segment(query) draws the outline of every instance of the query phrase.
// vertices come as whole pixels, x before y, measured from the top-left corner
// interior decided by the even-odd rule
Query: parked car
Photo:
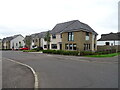
[[[30,49],[26,47],[25,48],[21,48],[18,50],[28,50]]]

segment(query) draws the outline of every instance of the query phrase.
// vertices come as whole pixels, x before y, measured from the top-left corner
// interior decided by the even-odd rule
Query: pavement
[[[69,56],[57,55],[53,55],[38,53],[31,53],[15,51],[3,51],[2,53],[4,58],[7,58],[12,59],[16,61],[24,63],[32,67],[36,72],[38,76],[38,80],[39,88],[118,88],[118,57],[108,58],[95,58],[83,57]],[[10,84],[14,79],[15,78],[19,76],[17,75],[21,75],[19,77],[26,79],[23,77],[25,74],[32,78],[29,78],[29,82],[21,79],[22,82],[23,80],[23,84],[26,83],[32,82],[33,81],[32,72],[29,72],[29,70],[25,69],[25,66],[22,70],[24,70],[19,72],[23,72],[20,74],[16,74],[13,78],[9,78],[9,82],[8,83],[3,83],[4,88],[5,87],[9,87],[16,86]],[[8,62],[6,60],[2,60],[9,64],[8,64],[6,64],[2,70],[3,70],[3,81],[5,82],[7,79],[7,77],[13,77],[11,72],[6,72],[7,71],[9,71],[5,69],[9,66],[7,65],[14,63]],[[9,67],[12,71],[13,68],[13,71],[18,73],[20,67],[19,65],[15,65],[16,67]],[[17,79],[15,80],[19,81],[18,77]],[[17,66],[18,67],[17,71],[16,68]],[[11,74],[11,76],[9,76],[9,73]],[[28,86],[31,88],[29,85]],[[22,75],[23,73],[24,75]],[[4,63],[3,64],[4,66]]]
[[[2,73],[2,86],[3,84],[2,88],[34,88],[34,77],[29,68],[26,67],[15,63],[8,60],[9,59],[4,59],[3,57],[2,61],[3,59],[2,64],[2,70],[3,68]]]

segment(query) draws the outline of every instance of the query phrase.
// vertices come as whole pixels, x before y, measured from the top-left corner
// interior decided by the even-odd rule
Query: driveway
[[[70,56],[54,55],[43,54],[37,53],[32,53],[12,51],[3,51],[3,57],[6,58],[12,59],[26,64],[32,67],[36,72],[38,76],[39,89],[40,88],[118,88],[118,59],[117,57],[111,58],[94,58]],[[3,73],[3,76],[9,77],[9,76]],[[29,75],[30,73],[26,74]],[[6,85],[7,84],[3,85],[6,86]],[[4,63],[3,64],[4,66]]]

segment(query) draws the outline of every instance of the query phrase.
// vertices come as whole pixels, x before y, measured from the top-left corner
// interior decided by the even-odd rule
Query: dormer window
[[[56,39],[56,35],[54,33],[52,36],[53,39]]]

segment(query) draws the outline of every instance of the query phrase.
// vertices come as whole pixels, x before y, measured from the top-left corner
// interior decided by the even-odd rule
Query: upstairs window
[[[37,38],[36,41],[37,42],[38,42]]]
[[[18,46],[18,43],[16,43],[16,46]]]
[[[56,39],[56,35],[54,33],[52,36],[53,39]]]
[[[34,40],[33,41],[34,43]]]
[[[89,32],[86,32],[86,40],[89,40]]]
[[[60,34],[61,39],[62,38],[62,34]]]
[[[74,41],[74,33],[73,32],[69,32],[68,35],[68,41]]]

